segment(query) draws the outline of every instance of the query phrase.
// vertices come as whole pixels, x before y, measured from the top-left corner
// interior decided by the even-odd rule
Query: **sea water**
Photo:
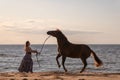
[[[94,65],[94,60],[92,56],[87,59],[87,62],[88,64],[86,68],[86,72],[96,72],[111,73],[120,73],[120,45],[89,45],[90,47],[97,55],[103,62],[103,66],[96,68]],[[24,50],[24,46],[22,45],[0,45],[0,72],[18,72],[18,68],[21,62],[21,61],[25,54]],[[56,61],[56,57],[58,53],[57,50],[57,45],[45,45],[41,53],[38,57],[39,62],[40,64],[40,68],[39,66],[36,58],[36,54],[34,53],[32,54],[33,64],[33,71],[35,72],[52,71],[62,71],[64,72],[62,65],[61,68],[58,68]],[[83,66],[83,65],[80,58],[66,58],[65,65],[68,71],[71,72],[79,72]],[[41,49],[42,45],[31,45],[32,49],[37,49],[39,52]],[[61,58],[59,58],[59,61],[61,65]]]

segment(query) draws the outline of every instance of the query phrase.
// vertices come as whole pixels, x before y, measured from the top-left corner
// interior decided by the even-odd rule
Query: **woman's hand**
[[[37,56],[39,54],[41,54],[41,52],[37,52]]]
[[[35,53],[38,54],[38,51],[36,49]]]

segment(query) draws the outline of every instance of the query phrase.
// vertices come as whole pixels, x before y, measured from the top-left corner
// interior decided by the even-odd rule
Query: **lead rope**
[[[40,52],[36,54],[37,63],[38,63],[40,69],[39,59],[38,61],[38,55],[40,55],[44,47],[45,43],[50,37],[50,34],[45,40],[41,48]]]

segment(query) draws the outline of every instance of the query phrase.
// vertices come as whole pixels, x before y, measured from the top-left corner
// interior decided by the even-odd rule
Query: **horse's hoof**
[[[83,71],[80,71],[81,74]]]
[[[59,69],[61,66],[62,65],[58,65]]]
[[[67,70],[64,71],[67,72]]]

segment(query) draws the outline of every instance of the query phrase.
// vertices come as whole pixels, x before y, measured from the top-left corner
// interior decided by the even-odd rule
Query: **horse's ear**
[[[61,30],[57,29],[56,30],[56,31],[60,31],[61,33]]]

